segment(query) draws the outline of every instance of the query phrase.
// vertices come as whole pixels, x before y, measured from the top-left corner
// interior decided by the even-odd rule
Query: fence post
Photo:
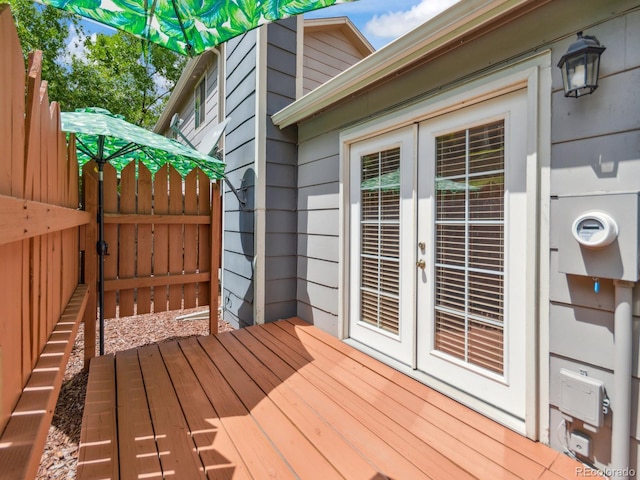
[[[210,234],[211,256],[210,302],[209,318],[210,328],[210,334],[215,335],[218,333],[219,286],[219,278],[218,274],[220,266],[220,254],[218,250],[221,248],[221,203],[220,182],[216,182],[212,184],[211,193],[211,223]]]
[[[96,248],[97,242],[97,181],[94,170],[95,166],[95,162],[91,161],[83,166],[83,204],[84,210],[91,213],[92,221],[86,225],[84,243],[85,247],[84,256],[84,283],[88,284],[89,294],[88,301],[84,317],[84,323],[85,327],[84,334],[84,366],[87,370],[91,358],[95,357],[96,347],[96,324],[97,302],[96,294],[97,288],[97,252]]]

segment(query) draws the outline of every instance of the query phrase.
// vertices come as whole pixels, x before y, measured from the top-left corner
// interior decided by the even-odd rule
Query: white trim
[[[488,73],[429,98],[423,99],[399,111],[395,111],[340,132],[341,165],[340,194],[342,237],[340,256],[341,273],[338,292],[340,296],[339,311],[340,333],[346,338],[349,310],[349,205],[349,147],[356,142],[470,106],[523,88],[527,88],[527,157],[526,186],[531,195],[527,197],[527,228],[534,238],[525,259],[527,280],[533,287],[528,289],[525,327],[526,335],[526,411],[525,434],[530,438],[549,441],[548,427],[549,409],[549,343],[548,339],[549,323],[548,293],[549,263],[549,189],[551,93],[551,56],[548,50],[495,71]],[[469,395],[457,393],[464,402],[477,409],[481,403],[484,412],[496,410],[491,416],[511,428],[522,432],[523,424],[513,417]],[[449,386],[436,381],[430,384],[447,394],[459,392]],[[431,381],[430,377],[404,366],[398,370]],[[390,364],[388,357],[377,353],[376,358],[382,356]],[[376,352],[370,348],[363,348],[367,353]]]
[[[528,76],[526,136],[527,141],[526,184],[526,231],[531,237],[527,239],[525,284],[534,288],[527,288],[525,302],[527,306],[525,310],[526,317],[525,324],[526,374],[525,391],[526,398],[525,431],[528,437],[535,440],[539,438],[538,420],[539,416],[539,401],[538,392],[540,388],[538,383],[540,363],[537,352],[539,329],[536,320],[539,316],[540,305],[537,301],[539,295],[540,256],[539,252],[540,244],[539,225],[540,205],[540,174],[538,144],[538,127],[539,67],[535,67]]]
[[[439,49],[453,44],[460,45],[465,43],[464,36],[473,30],[489,24],[502,16],[527,3],[532,3],[532,0],[466,0],[458,3],[449,9],[377,51],[272,116],[272,121],[281,128],[291,125],[363,89],[411,64],[418,59],[423,58]]]
[[[255,324],[263,324],[265,320],[266,278],[265,271],[265,264],[266,204],[266,128],[267,114],[266,97],[267,63],[267,24],[256,29],[256,66],[255,107],[255,188],[254,223],[254,289],[253,316]]]
[[[549,431],[550,419],[550,315],[550,245],[551,157],[551,136],[552,68],[550,54],[547,54],[547,63],[540,65],[538,69],[537,114],[536,118],[537,126],[537,155],[539,195],[538,218],[538,248],[539,252],[538,265],[538,282],[537,287],[539,294],[537,344],[538,368],[538,440],[546,444],[550,444],[550,435]]]

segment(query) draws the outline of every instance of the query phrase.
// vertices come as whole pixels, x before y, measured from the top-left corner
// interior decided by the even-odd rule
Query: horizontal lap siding
[[[564,97],[559,69],[553,69],[551,172],[551,195],[589,194],[601,192],[614,193],[640,190],[640,113],[640,93],[636,87],[640,82],[640,11],[606,21],[585,31],[590,35],[595,35],[607,49],[602,56],[599,86],[594,94],[577,100]],[[558,271],[560,238],[562,232],[551,230],[550,286],[550,378],[551,430],[561,423],[559,370],[563,368],[576,372],[586,371],[589,376],[604,382],[608,397],[613,400],[616,395],[613,378],[615,289],[612,280],[600,279],[600,293],[594,294],[594,281],[590,278],[563,274]],[[638,361],[638,341],[634,345],[634,356],[631,406],[632,468],[639,469],[637,452],[640,439],[640,424],[638,418],[640,365]],[[590,433],[596,460],[609,458],[609,444],[611,440],[611,415],[606,415],[604,426],[596,433]],[[556,64],[575,37],[554,45],[552,63]],[[633,312],[635,337],[640,326],[640,304],[635,302]],[[553,434],[550,443],[556,448],[562,448]],[[640,288],[636,286],[633,298],[640,298]],[[552,217],[557,209],[552,199]]]
[[[347,38],[344,33],[335,29],[329,32],[325,31],[306,32],[304,38],[304,54],[303,93],[307,93],[356,63],[364,57]]]
[[[265,237],[265,296],[264,319],[268,322],[296,315],[296,246],[295,241],[297,225],[296,207],[297,203],[295,158],[297,154],[295,132],[291,129],[279,130],[270,120],[269,116],[295,100],[296,72],[296,18],[291,18],[268,25],[267,49],[266,102],[267,113],[265,153],[266,157],[265,174],[266,190]],[[279,243],[277,248],[271,248],[275,243]]]
[[[226,115],[230,120],[225,137],[225,154],[226,170],[230,183],[237,189],[245,188],[238,193],[247,199],[246,210],[242,209],[236,197],[226,185],[224,189],[223,276],[222,302],[224,319],[235,327],[247,326],[253,324],[253,300],[254,222],[255,168],[254,164],[255,150],[255,127],[256,31],[251,31],[228,42],[226,46]]]
[[[338,138],[337,132],[331,132],[301,144],[299,156],[298,177],[298,261],[297,269],[298,279],[298,315],[322,329],[334,335],[338,336],[338,289],[339,267],[338,261],[339,247],[339,157],[337,152]]]

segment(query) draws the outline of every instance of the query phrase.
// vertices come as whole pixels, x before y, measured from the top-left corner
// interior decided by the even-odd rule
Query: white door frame
[[[464,83],[455,82],[431,96],[427,96],[400,110],[385,114],[340,132],[340,202],[339,217],[341,232],[339,255],[340,273],[338,285],[339,300],[338,311],[338,330],[345,341],[401,371],[446,394],[452,393],[450,386],[416,370],[415,363],[411,366],[395,361],[364,345],[348,339],[350,303],[350,271],[351,237],[349,211],[350,161],[350,148],[353,143],[456,110],[523,88],[527,88],[527,163],[526,167],[527,211],[527,229],[533,237],[526,258],[527,267],[526,280],[532,287],[528,289],[526,301],[526,407],[525,436],[548,443],[549,434],[549,229],[551,118],[551,55],[548,50],[501,68]],[[517,430],[522,429],[512,425],[512,417],[487,404],[484,413],[493,419]],[[476,398],[460,396],[460,401],[475,408]]]

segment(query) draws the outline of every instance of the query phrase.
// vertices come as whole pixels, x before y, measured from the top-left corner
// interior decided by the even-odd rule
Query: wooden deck
[[[539,443],[532,442],[348,346],[297,318],[208,337],[180,340],[97,358],[92,363],[81,437],[78,478],[160,478],[185,479],[210,478],[391,479],[544,479],[576,478],[579,464]]]

